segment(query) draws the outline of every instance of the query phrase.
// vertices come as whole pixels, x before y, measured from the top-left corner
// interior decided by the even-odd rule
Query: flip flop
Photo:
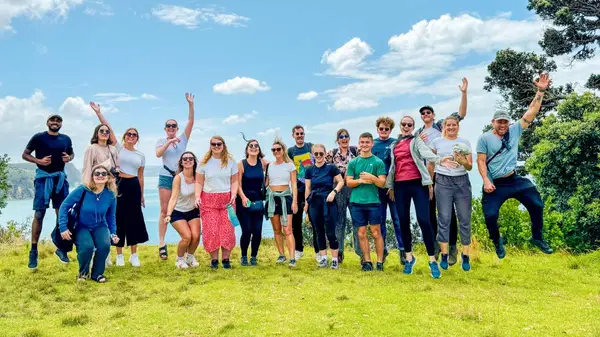
[[[159,257],[163,260],[167,260],[168,258],[168,256],[167,245],[165,245],[159,248]]]

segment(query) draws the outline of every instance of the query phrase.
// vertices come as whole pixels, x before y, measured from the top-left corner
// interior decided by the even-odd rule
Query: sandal
[[[77,281],[85,281],[90,277],[86,274],[83,274],[79,273],[76,278]]]
[[[106,281],[107,281],[105,276],[103,275],[98,275],[98,276],[94,278],[94,282],[95,281],[99,283],[106,283]]]
[[[159,248],[159,257],[163,260],[167,260],[168,258],[167,245],[165,245]]]

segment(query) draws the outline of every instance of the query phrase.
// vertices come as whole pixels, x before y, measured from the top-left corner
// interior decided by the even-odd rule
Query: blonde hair
[[[134,131],[135,131],[137,135],[137,139],[136,144],[139,143],[139,139],[140,135],[138,130],[134,127],[130,127],[124,132],[122,136],[121,143],[123,146],[125,143],[125,138],[127,133],[133,130]]]
[[[281,138],[277,137],[274,141],[272,145],[279,145],[282,147],[283,155],[283,161],[286,163],[292,162],[287,152],[287,148]]]
[[[108,180],[104,187],[108,188],[115,196],[118,194],[117,187],[115,180],[115,178],[111,173],[109,169],[102,165],[97,165],[92,168],[90,175],[91,175],[89,182],[83,185],[85,185],[85,186],[92,191],[95,191],[97,187],[95,182],[93,178],[93,176],[96,170],[101,169],[105,170],[107,173]]]
[[[322,148],[325,153],[327,151],[325,145],[321,144],[313,144],[311,148],[311,153],[315,151],[316,148]]]
[[[457,123],[458,128],[460,123],[459,119],[455,116],[451,116],[453,115],[446,117],[443,121],[442,126],[443,126],[441,135],[443,136],[441,137],[446,137],[446,124],[448,120],[455,120]]]
[[[228,152],[227,146],[224,139],[220,136],[214,136],[210,138],[209,142],[212,142],[213,139],[221,141],[223,144],[223,148],[221,158],[221,166],[222,168],[226,168],[228,166],[229,160],[233,160],[233,159],[232,155]],[[201,162],[202,165],[206,165],[212,156],[212,148],[210,144],[209,145],[209,149],[205,155],[204,156]]]

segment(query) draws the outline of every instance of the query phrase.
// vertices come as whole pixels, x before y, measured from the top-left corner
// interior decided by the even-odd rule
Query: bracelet
[[[335,189],[333,189],[333,192],[336,194],[339,192]]]
[[[545,93],[546,89],[538,89],[538,92]]]

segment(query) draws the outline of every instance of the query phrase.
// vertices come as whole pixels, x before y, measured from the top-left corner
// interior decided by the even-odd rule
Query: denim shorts
[[[353,227],[356,228],[366,226],[371,224],[376,225],[381,225],[381,213],[380,204],[363,204],[351,203],[350,211],[352,220]]]
[[[62,189],[57,191],[56,188],[56,184],[59,178],[55,176],[54,181],[55,185],[55,189],[52,193],[49,200],[45,201],[44,202],[45,183],[45,179],[38,179],[34,180],[34,193],[33,210],[46,210],[49,206],[50,200],[52,203],[53,209],[59,209],[61,204],[65,200],[69,193],[69,184],[65,178],[64,183]]]
[[[174,179],[175,178],[171,176],[167,176],[159,175],[158,186],[159,189],[163,189],[172,190],[172,184]]]

